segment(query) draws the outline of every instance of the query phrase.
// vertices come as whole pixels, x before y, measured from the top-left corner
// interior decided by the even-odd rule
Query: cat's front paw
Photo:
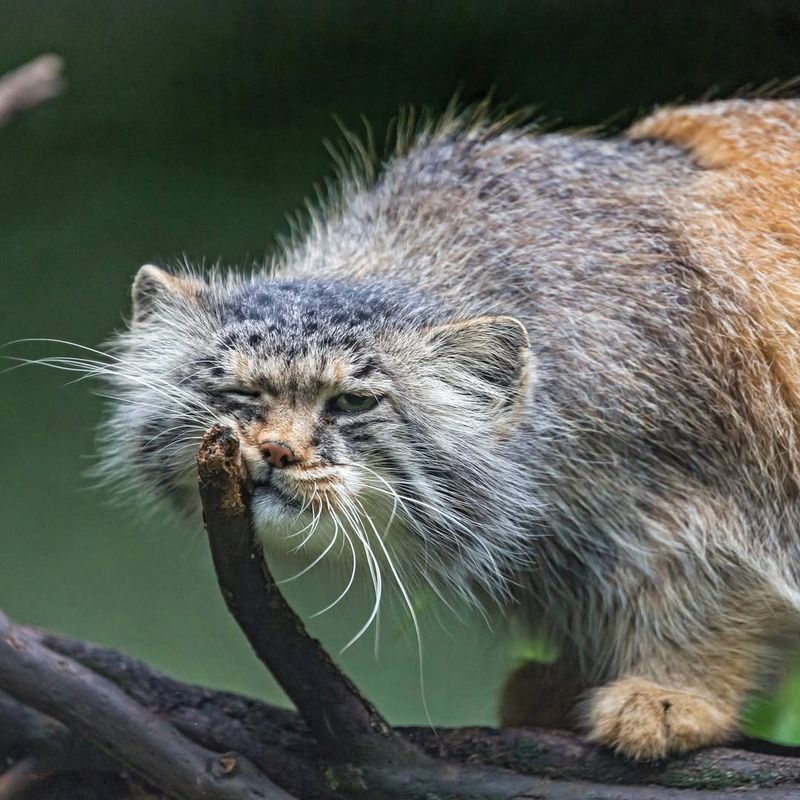
[[[589,711],[589,739],[608,746],[631,758],[642,760],[651,760],[728,740],[735,731],[736,715],[693,692],[664,687],[654,682],[639,678],[629,677],[617,680],[594,691],[591,697]]]

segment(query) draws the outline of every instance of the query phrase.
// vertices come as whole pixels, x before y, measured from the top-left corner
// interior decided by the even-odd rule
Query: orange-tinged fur
[[[667,197],[675,216],[676,236],[684,242],[686,258],[725,291],[735,294],[746,309],[748,318],[723,324],[712,305],[698,323],[707,333],[710,354],[739,372],[750,411],[763,427],[783,431],[785,464],[790,472],[798,473],[797,427],[800,422],[800,227],[797,220],[800,209],[800,103],[775,101],[729,101],[694,107],[661,110],[635,125],[630,132],[632,138],[662,140],[687,150],[702,170],[691,184]],[[709,633],[704,653],[699,655],[697,674],[672,674],[669,664],[651,664],[649,678],[627,674],[591,692],[587,720],[590,738],[637,758],[654,758],[726,740],[733,734],[742,699],[752,680],[761,656],[758,628],[749,636],[743,631]],[[763,364],[768,365],[768,387],[764,383]]]
[[[639,759],[658,759],[670,753],[687,751],[701,746],[725,741],[735,730],[738,709],[721,706],[715,697],[705,697],[702,693],[690,689],[665,687],[655,682],[632,676],[619,679],[595,692],[589,716],[591,740],[613,745],[627,756]]]
[[[766,101],[730,101],[661,110],[634,125],[629,134],[634,138],[659,139],[686,149],[705,171],[672,201],[692,260],[723,283],[740,283],[755,317],[750,336],[757,340],[737,343],[740,348],[757,347],[772,366],[774,378],[796,421],[800,422],[800,224],[797,213],[800,208],[800,102]]]

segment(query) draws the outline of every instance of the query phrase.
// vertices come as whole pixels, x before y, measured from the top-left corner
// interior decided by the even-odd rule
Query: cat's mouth
[[[342,484],[341,477],[329,468],[321,467],[298,470],[278,470],[271,468],[255,476],[251,473],[251,485],[254,496],[274,497],[284,502],[288,507],[298,510],[304,507],[308,508],[317,502],[324,506],[328,503],[336,503],[336,494]]]
[[[342,476],[328,465],[317,465],[311,468],[295,469],[264,468],[260,463],[261,471],[255,475],[251,472],[251,507],[257,526],[285,529],[293,529],[298,523],[314,519],[318,521],[341,508],[342,495],[347,495]]]
[[[272,526],[288,526],[294,524],[303,511],[300,499],[281,490],[274,481],[268,479],[252,482],[251,508],[257,527]]]
[[[271,498],[289,508],[296,508],[298,511],[301,507],[300,497],[291,495],[280,488],[270,476],[265,479],[252,482],[252,493],[254,498]]]

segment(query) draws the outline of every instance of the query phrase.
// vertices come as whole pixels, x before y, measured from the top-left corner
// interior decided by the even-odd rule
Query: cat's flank
[[[140,269],[135,281],[133,323],[116,339],[116,361],[105,372],[118,398],[104,431],[106,473],[149,499],[162,493],[190,511],[198,508],[194,457],[204,430],[217,421],[235,428],[254,487],[253,514],[267,547],[302,550],[305,559],[342,558],[373,582],[376,612],[381,594],[392,590],[409,602],[415,585],[519,614],[561,654],[555,665],[522,667],[509,681],[501,708],[505,724],[585,724],[589,737],[637,758],[653,758],[728,739],[734,734],[744,698],[780,669],[800,625],[800,106],[794,101],[727,101],[657,112],[617,140],[535,133],[482,122],[449,120],[422,134],[388,162],[376,181],[346,178],[338,201],[312,216],[306,237],[286,249],[275,271],[245,276]]]

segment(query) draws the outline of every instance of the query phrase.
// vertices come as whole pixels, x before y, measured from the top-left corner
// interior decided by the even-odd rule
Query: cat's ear
[[[441,325],[427,332],[427,342],[439,366],[438,375],[459,390],[468,392],[488,404],[494,414],[505,419],[521,406],[530,379],[531,367],[530,343],[526,329],[519,320],[510,316],[486,316]]]
[[[154,265],[146,264],[138,270],[132,286],[133,324],[138,324],[150,317],[160,308],[168,306],[170,302],[175,300],[196,302],[205,285],[199,278],[174,275]]]

